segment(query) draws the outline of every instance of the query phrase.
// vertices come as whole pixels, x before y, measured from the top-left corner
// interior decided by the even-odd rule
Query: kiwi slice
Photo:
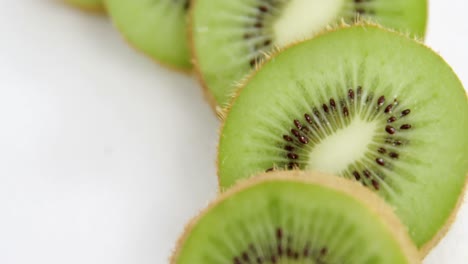
[[[291,47],[271,58],[248,82],[239,92],[226,118],[221,132],[218,161],[218,171],[221,189],[231,186],[239,179],[249,177],[262,171],[299,169],[320,171],[355,180],[377,193],[395,208],[397,214],[408,227],[414,242],[426,252],[447,228],[446,224],[455,210],[464,188],[468,166],[468,102],[460,81],[443,59],[424,45],[398,33],[383,29],[373,25],[355,25],[337,29]]]
[[[383,200],[368,190],[348,180],[316,173],[296,172],[277,172],[244,182],[224,194],[213,203],[199,216],[191,222],[179,242],[171,263],[178,264],[190,264],[231,263],[235,264],[260,263],[304,263],[319,264],[324,263],[388,264],[420,263],[419,256],[404,227]]]
[[[203,84],[212,98],[212,106],[219,106],[218,110],[224,108],[229,101],[236,83],[259,64],[274,47],[283,47],[303,39],[323,30],[328,25],[343,20],[351,23],[358,17],[380,23],[390,28],[400,30],[420,37],[424,36],[427,17],[427,0],[276,0],[195,0],[193,6],[191,25],[193,50],[197,72]]]
[[[103,0],[65,0],[65,2],[85,10],[90,11],[103,11],[104,9]]]
[[[111,18],[118,29],[129,43],[137,49],[159,62],[165,65],[179,70],[186,71],[190,70],[192,66],[189,57],[189,53],[187,37],[187,23],[186,14],[189,7],[190,0],[106,0],[106,7]]]

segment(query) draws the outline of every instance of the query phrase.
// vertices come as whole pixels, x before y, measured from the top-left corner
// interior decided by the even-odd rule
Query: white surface
[[[216,195],[215,161],[218,122],[205,102],[197,84],[187,76],[180,75],[155,64],[126,46],[105,17],[85,14],[48,0],[0,0],[0,264],[73,264],[135,264],[166,263],[171,250],[186,221]],[[441,53],[468,87],[468,23],[464,22],[468,6],[465,0],[432,0],[428,44]],[[426,264],[468,264],[468,206],[465,202],[451,231],[426,260]]]

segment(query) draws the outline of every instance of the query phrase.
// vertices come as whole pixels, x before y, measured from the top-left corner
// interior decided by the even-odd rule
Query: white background
[[[183,229],[185,223],[216,195],[215,157],[216,153],[218,122],[203,98],[200,88],[191,78],[161,67],[128,47],[104,16],[83,13],[51,0],[0,0],[0,263],[5,264],[79,264],[135,264],[166,263],[176,239]],[[432,0],[431,4],[429,29],[427,43],[446,58],[468,88],[468,24],[465,20],[468,7],[466,0]],[[465,202],[453,227],[447,236],[425,260],[426,264],[468,264],[468,203]]]

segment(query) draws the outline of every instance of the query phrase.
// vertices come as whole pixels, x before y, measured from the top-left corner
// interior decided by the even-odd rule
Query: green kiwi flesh
[[[191,24],[193,52],[196,62],[196,68],[205,87],[213,96],[219,107],[224,108],[229,101],[236,83],[241,80],[264,59],[265,55],[277,47],[284,47],[309,37],[342,20],[352,24],[358,16],[366,20],[370,20],[391,28],[420,37],[424,37],[427,17],[427,0],[276,0],[196,0],[193,5]]]
[[[290,172],[281,172],[268,176],[264,175],[242,184],[217,200],[188,226],[178,245],[171,264],[206,264],[231,263],[236,264],[259,263],[295,264],[304,263],[319,264],[324,263],[373,264],[391,264],[420,263],[418,252],[408,236],[404,227],[383,200],[368,190],[350,181],[331,176],[310,173]]]
[[[456,208],[464,188],[468,167],[468,101],[460,81],[443,59],[422,44],[400,34],[370,25],[354,25],[325,33],[315,38],[296,45],[272,57],[247,83],[239,92],[228,113],[221,132],[218,159],[218,172],[221,189],[226,189],[240,179],[249,177],[263,171],[300,169],[305,170],[315,170],[355,180],[377,193],[395,208],[397,214],[408,227],[410,235],[419,247],[423,247],[433,239],[444,226]]]
[[[103,0],[65,0],[65,2],[86,10],[94,11],[103,10],[104,8]]]
[[[156,1],[140,0],[106,0],[106,7],[108,12],[117,28],[121,31],[126,40],[137,49],[159,62],[163,64],[183,71],[187,71],[191,69],[191,63],[189,57],[189,53],[186,28],[186,14],[189,7],[189,0],[160,0]]]

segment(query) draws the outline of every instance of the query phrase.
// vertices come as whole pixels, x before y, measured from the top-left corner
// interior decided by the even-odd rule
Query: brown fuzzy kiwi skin
[[[63,0],[63,2],[70,6],[80,9],[83,11],[91,13],[100,14],[105,14],[106,12],[106,10],[104,4],[92,6],[84,5],[79,4],[70,0]]]
[[[381,198],[376,194],[356,182],[346,179],[330,175],[314,172],[307,172],[296,170],[291,171],[275,172],[264,173],[249,179],[240,180],[234,187],[223,193],[214,201],[208,207],[203,210],[187,224],[182,235],[178,240],[174,251],[170,259],[170,264],[177,264],[177,260],[181,249],[192,230],[199,220],[213,208],[231,196],[244,190],[259,184],[269,182],[280,181],[291,182],[291,181],[323,186],[329,189],[338,191],[354,198],[369,209],[371,212],[379,217],[389,229],[391,233],[401,246],[404,253],[408,258],[409,263],[421,263],[421,256],[407,233],[406,228],[395,214],[392,208]]]
[[[187,29],[189,50],[191,55],[191,61],[193,66],[193,70],[195,77],[198,81],[202,89],[205,99],[208,103],[212,109],[215,114],[217,115],[218,119],[223,120],[223,116],[224,112],[222,107],[218,106],[218,104],[213,95],[210,91],[201,71],[200,65],[199,65],[196,51],[195,47],[193,30],[194,12],[194,8],[193,8],[196,4],[196,0],[190,0],[190,6],[187,17],[188,17]]]
[[[194,69],[190,68],[182,68],[163,62],[152,56],[146,53],[141,49],[131,42],[128,38],[119,28],[116,21],[114,20],[112,16],[109,16],[114,28],[117,29],[125,43],[138,53],[143,55],[148,58],[155,63],[163,67],[179,73],[186,74],[184,75],[191,76]],[[103,0],[103,4],[105,8],[106,7],[109,0]]]
[[[221,117],[222,122],[218,131],[219,141],[221,139],[226,121],[225,119],[229,114],[235,101],[240,95],[242,91],[252,78],[257,74],[258,70],[262,68],[264,64],[272,60],[283,51],[289,48],[300,44],[308,39],[293,43],[283,48],[276,47],[270,54],[267,54],[266,58],[259,63],[258,67],[249,74],[239,83],[231,100],[227,107],[218,112],[218,116]],[[420,249],[420,253],[423,258],[438,244],[447,233],[455,220],[458,212],[464,199],[465,194],[468,189],[468,174],[467,174],[463,191],[460,195],[456,205],[452,211],[449,217],[441,228],[430,241],[426,242]],[[405,37],[412,39],[421,46],[431,51],[444,61],[445,61],[442,56],[423,43],[421,39],[416,38],[412,38],[407,34],[383,27],[380,25],[369,21],[359,20],[351,25],[342,21],[340,25],[329,27],[309,39],[320,37],[329,33],[337,31],[344,28],[357,27],[374,27]],[[223,192],[224,190],[220,183],[221,183],[220,174],[220,163],[219,156],[218,154],[216,161],[218,185],[219,192]],[[468,91],[464,91],[466,95],[468,101]],[[218,149],[217,153],[219,153],[220,144],[218,143]],[[456,73],[451,68],[452,73],[456,75]]]

